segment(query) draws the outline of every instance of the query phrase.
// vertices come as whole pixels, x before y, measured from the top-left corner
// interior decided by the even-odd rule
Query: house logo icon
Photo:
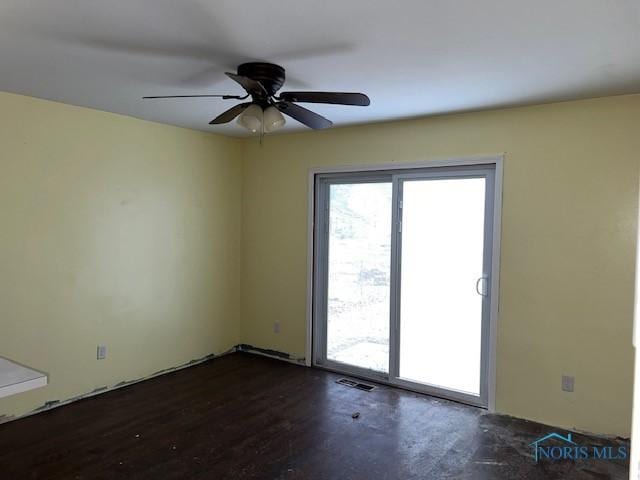
[[[534,448],[534,457],[536,464],[539,460],[541,455],[550,458],[558,459],[563,458],[567,458],[567,452],[574,450],[578,446],[572,439],[572,434],[568,433],[566,437],[554,432],[538,439],[530,444],[528,445]],[[554,439],[563,444],[562,448],[557,446],[551,447],[541,445],[546,442]],[[557,456],[552,454],[556,452],[560,452]]]

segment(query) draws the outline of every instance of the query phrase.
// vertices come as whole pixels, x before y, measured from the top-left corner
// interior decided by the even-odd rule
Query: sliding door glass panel
[[[389,337],[391,232],[392,182],[378,183],[329,184],[328,272],[326,355],[328,360],[386,373],[389,365]]]
[[[476,290],[477,281],[483,276],[485,178],[432,179],[402,180],[402,204],[400,304],[399,375],[402,379],[475,395],[480,395],[482,328],[482,297]],[[485,282],[480,281],[479,288],[485,288]]]

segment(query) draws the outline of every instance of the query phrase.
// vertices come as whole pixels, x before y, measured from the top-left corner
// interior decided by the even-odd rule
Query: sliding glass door
[[[494,182],[494,165],[318,175],[316,181],[314,288],[314,364],[332,369],[479,405],[487,405],[487,387]]]

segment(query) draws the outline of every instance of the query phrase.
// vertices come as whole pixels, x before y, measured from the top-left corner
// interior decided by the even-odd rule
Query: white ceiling
[[[640,92],[640,0],[264,0],[0,0],[0,89],[197,129],[235,135],[245,133],[237,124],[209,127],[208,122],[236,101],[218,99],[142,101],[142,95],[225,93],[242,94],[240,87],[222,74],[247,60],[263,60],[281,64],[288,72],[284,90],[362,91],[371,97],[371,107],[305,105],[333,120],[337,126],[450,112],[616,94]],[[288,119],[287,129],[303,128],[297,122]]]

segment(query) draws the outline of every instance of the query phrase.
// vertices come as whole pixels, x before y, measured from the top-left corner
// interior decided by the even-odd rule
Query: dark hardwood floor
[[[320,370],[301,367],[265,358],[238,353],[0,426],[0,478],[10,480],[37,479],[329,479],[494,479],[622,479],[628,477],[628,462],[600,460],[534,462],[529,444],[554,429],[543,425],[486,413],[479,409],[384,386],[366,392],[336,384],[337,375]],[[607,445],[613,442],[574,434],[574,442]]]

